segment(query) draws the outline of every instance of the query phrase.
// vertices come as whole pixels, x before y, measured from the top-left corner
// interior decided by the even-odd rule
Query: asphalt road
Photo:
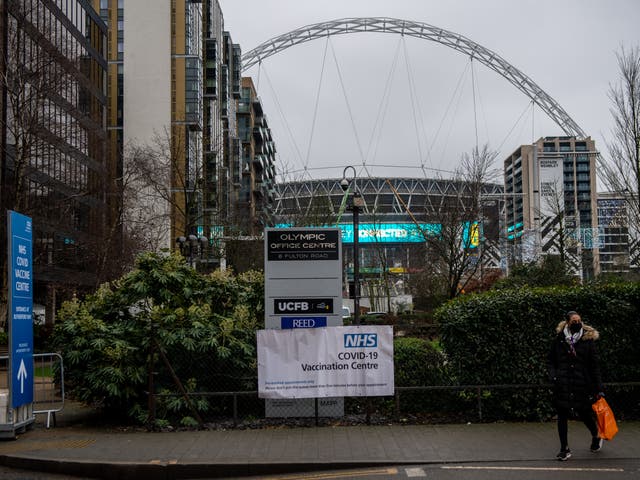
[[[401,480],[407,479],[450,480],[635,480],[640,479],[640,460],[619,460],[604,462],[595,460],[576,462],[559,462],[552,459],[548,462],[517,462],[462,464],[439,464],[398,466],[315,472],[296,474],[253,477],[242,477],[246,480]]]

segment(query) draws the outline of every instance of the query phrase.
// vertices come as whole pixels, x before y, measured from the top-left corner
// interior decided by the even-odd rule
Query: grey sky
[[[500,75],[456,51],[434,42],[387,34],[359,33],[320,39],[285,50],[244,73],[254,78],[276,141],[279,167],[289,172],[288,179],[299,179],[306,164],[312,178],[339,177],[345,165],[356,165],[360,175],[399,176],[425,176],[421,167],[450,170],[456,167],[463,152],[470,152],[477,142],[499,151],[496,166],[519,145],[547,135],[562,135],[562,131],[537,107],[532,109],[529,99]],[[562,106],[605,155],[611,128],[609,84],[619,79],[615,55],[622,45],[640,45],[640,0],[445,0],[220,0],[226,28],[245,53],[273,37],[310,24],[350,17],[390,17],[427,23],[457,33],[493,51],[527,75]],[[427,176],[436,176],[436,171],[426,170]],[[385,98],[385,85],[391,85]]]

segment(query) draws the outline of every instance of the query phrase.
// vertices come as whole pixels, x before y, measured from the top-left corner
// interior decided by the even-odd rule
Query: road
[[[246,480],[400,480],[406,479],[451,480],[616,480],[640,480],[640,459],[600,461],[594,460],[575,462],[560,462],[553,460],[546,462],[516,462],[461,464],[441,464],[397,466],[303,473],[299,474],[247,477],[242,477]]]
[[[447,480],[640,480],[640,459],[599,461],[595,460],[559,462],[552,460],[548,462],[515,462],[463,464],[440,464],[374,467],[357,469],[309,472],[308,473],[245,477],[228,477],[228,480],[396,480],[412,479]],[[0,478],[4,480],[90,480],[86,477],[72,477],[63,475],[14,469],[0,466]]]

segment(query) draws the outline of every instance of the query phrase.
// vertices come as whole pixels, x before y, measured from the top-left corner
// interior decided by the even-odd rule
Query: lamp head
[[[343,191],[347,191],[349,187],[350,183],[349,179],[343,178],[342,179],[340,182],[340,187],[341,187]]]

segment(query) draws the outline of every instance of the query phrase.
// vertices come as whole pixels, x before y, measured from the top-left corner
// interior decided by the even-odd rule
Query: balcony
[[[257,98],[254,98],[252,104],[254,111],[255,116],[258,117],[262,117],[264,114],[261,102],[258,96]]]

